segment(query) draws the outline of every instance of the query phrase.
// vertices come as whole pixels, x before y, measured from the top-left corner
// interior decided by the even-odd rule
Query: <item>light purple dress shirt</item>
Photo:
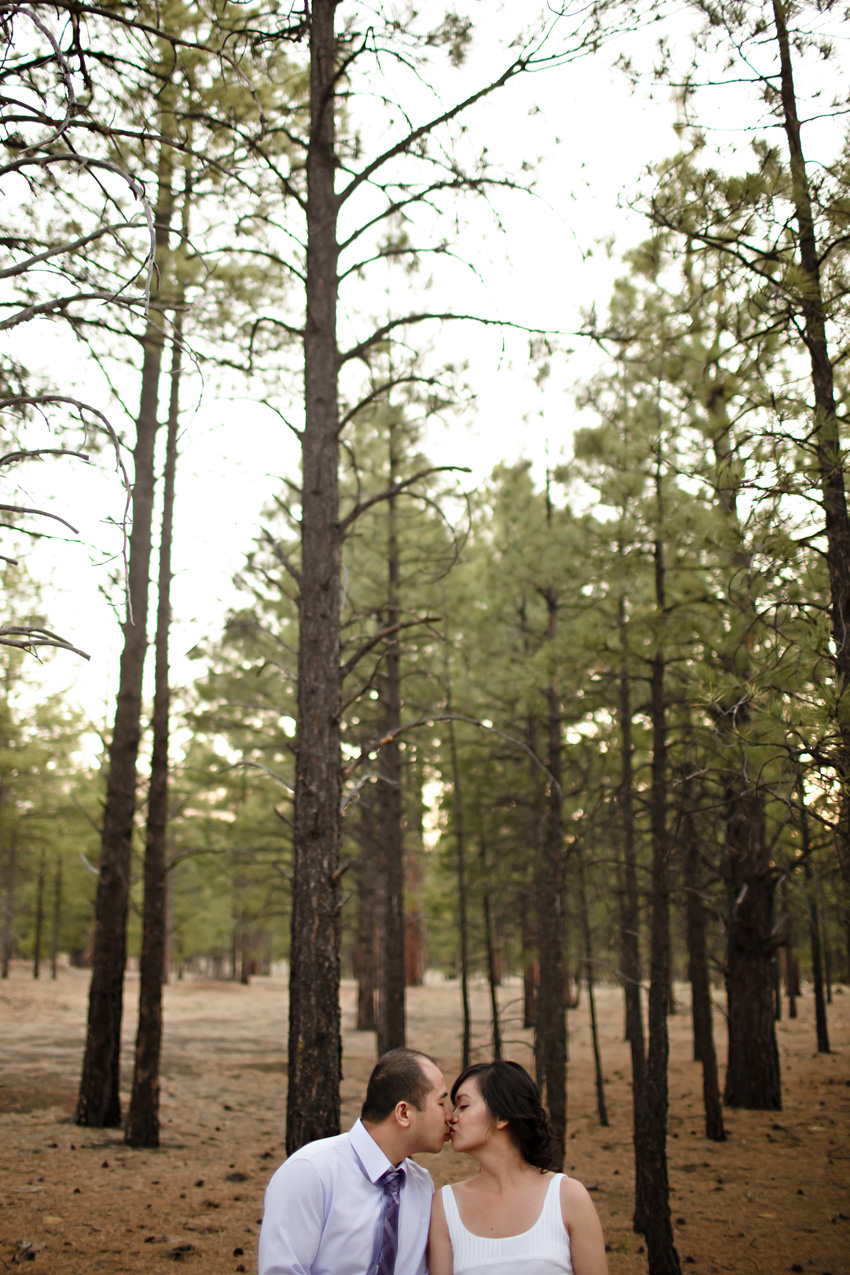
[[[379,1255],[385,1193],[378,1180],[391,1164],[359,1119],[348,1133],[309,1143],[290,1156],[275,1173],[266,1190],[264,1215],[259,1242],[259,1275],[374,1275]],[[406,1171],[400,1199],[399,1245],[395,1275],[427,1275],[426,1250],[433,1186],[429,1172],[408,1158],[400,1166]]]

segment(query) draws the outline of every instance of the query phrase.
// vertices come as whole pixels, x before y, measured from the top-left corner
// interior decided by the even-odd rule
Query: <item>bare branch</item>
[[[358,502],[340,523],[340,529],[343,533],[351,524],[367,510],[376,504],[400,494],[404,492],[417,482],[436,473],[448,472],[461,473],[471,473],[470,468],[459,466],[433,466],[418,472],[406,479],[402,480],[381,492],[363,501]]]

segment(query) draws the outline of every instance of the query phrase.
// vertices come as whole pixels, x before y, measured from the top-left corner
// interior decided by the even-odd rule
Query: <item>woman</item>
[[[535,1084],[521,1065],[504,1060],[470,1066],[456,1079],[451,1092],[454,1112],[450,1122],[450,1137],[453,1148],[478,1160],[480,1168],[477,1176],[434,1194],[429,1242],[428,1275],[608,1275],[604,1239],[596,1211],[585,1188],[578,1182],[552,1170],[558,1163],[557,1148]]]

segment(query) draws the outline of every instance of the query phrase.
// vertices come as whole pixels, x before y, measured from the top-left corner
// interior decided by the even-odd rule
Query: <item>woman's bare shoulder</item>
[[[560,1191],[560,1199],[565,1223],[569,1222],[571,1214],[574,1218],[576,1214],[585,1214],[588,1208],[596,1211],[586,1187],[577,1179],[565,1175],[561,1178]]]

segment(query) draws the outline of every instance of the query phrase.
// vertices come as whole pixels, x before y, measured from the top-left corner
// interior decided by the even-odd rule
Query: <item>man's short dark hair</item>
[[[422,1060],[434,1062],[432,1058],[423,1052],[407,1048],[397,1048],[386,1053],[379,1059],[370,1076],[360,1118],[373,1123],[380,1123],[391,1114],[399,1102],[406,1101],[417,1110],[423,1110],[428,1093],[432,1087],[422,1068]]]

